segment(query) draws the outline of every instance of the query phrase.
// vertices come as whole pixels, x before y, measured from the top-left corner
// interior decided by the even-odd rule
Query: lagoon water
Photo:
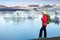
[[[41,18],[40,14],[39,17],[33,20],[31,19],[25,19],[17,21],[16,20],[12,20],[8,21],[7,19],[7,22],[4,18],[5,13],[4,15],[0,15],[0,40],[27,40],[37,38],[39,37],[39,32],[42,25],[41,26],[42,23],[40,19]],[[47,38],[60,36],[60,23],[59,25],[54,23],[53,21],[52,23],[48,24],[47,29]],[[24,13],[25,13],[25,12],[24,11]]]

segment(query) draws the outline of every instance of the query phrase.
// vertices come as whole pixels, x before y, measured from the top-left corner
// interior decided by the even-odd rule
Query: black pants
[[[39,37],[42,37],[42,31],[44,31],[44,37],[46,37],[46,26],[42,26],[42,28],[40,30]]]

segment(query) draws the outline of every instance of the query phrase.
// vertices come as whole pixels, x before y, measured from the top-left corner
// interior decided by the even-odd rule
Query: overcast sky
[[[0,5],[3,4],[1,5],[12,6],[20,5],[24,5],[35,4],[60,4],[60,0],[0,0]]]

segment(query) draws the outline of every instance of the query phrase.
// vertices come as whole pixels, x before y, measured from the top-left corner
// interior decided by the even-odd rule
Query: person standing
[[[46,11],[42,11],[42,16],[41,20],[42,22],[42,26],[40,30],[39,37],[40,39],[42,36],[42,31],[44,31],[44,38],[48,37],[47,36],[46,28],[47,24],[47,19],[48,19],[46,15]]]

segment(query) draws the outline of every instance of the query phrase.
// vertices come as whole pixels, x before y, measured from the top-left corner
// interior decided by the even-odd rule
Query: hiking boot
[[[42,37],[38,38],[40,40],[43,38],[40,38]]]
[[[43,39],[46,40],[46,37]]]

